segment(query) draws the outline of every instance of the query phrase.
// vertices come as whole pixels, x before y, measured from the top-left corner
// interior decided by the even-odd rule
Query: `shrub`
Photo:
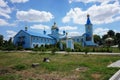
[[[17,50],[23,50],[25,49],[21,46],[19,46],[18,45]]]
[[[88,51],[89,53],[89,48],[87,47],[85,47],[84,51],[87,56]]]
[[[54,54],[55,54],[55,52],[59,50],[58,48],[54,47],[53,49],[52,47],[51,53]]]
[[[69,55],[69,52],[72,50],[70,48],[66,48],[65,50]]]

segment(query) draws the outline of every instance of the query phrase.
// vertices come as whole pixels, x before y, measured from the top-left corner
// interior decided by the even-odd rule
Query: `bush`
[[[17,50],[23,50],[25,49],[21,46],[19,46],[18,45]]]
[[[70,48],[66,48],[65,51],[69,54],[70,51],[72,51]]]
[[[52,47],[51,53],[54,54],[55,54],[55,52],[59,50],[58,48],[54,47],[53,49]]]
[[[88,51],[89,53],[89,48],[87,47],[85,47],[84,51],[87,56]]]

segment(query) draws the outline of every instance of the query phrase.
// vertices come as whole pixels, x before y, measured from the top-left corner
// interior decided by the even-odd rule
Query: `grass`
[[[0,52],[0,80],[107,80],[120,68],[107,68],[107,64],[108,65],[113,62],[120,59],[120,56],[116,56],[98,55],[89,55],[87,56],[83,55],[79,55],[75,54],[75,55],[70,54],[66,56],[63,54],[59,54],[53,55],[49,54],[31,53],[23,53],[12,52],[10,53]],[[42,62],[44,57],[48,57],[50,58],[50,62],[48,63]],[[32,63],[39,63],[40,65],[34,68],[31,67]]]

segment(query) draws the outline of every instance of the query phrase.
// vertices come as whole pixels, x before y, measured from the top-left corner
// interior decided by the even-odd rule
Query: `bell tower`
[[[56,24],[56,22],[54,22],[54,24],[51,29],[52,38],[53,36],[55,38],[58,43],[59,39],[59,30]]]
[[[87,20],[85,26],[86,39],[86,41],[93,41],[93,26],[90,20],[90,16],[91,15],[87,14]]]

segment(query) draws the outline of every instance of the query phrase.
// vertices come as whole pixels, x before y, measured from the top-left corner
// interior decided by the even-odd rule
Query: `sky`
[[[55,21],[59,29],[59,32],[62,33],[64,29],[68,34],[70,36],[74,36],[83,35],[81,34],[85,33],[85,26],[87,18],[86,15],[89,14],[90,16],[91,23],[93,24],[93,34],[96,34],[101,36],[107,33],[107,31],[112,30],[113,30],[117,33],[118,32],[120,32],[120,0],[0,0],[0,34],[3,35],[5,40],[7,40],[11,37],[13,37],[21,30],[25,30],[23,29],[27,26],[29,31],[38,32],[42,34],[44,29],[48,32],[46,33],[49,34],[51,33],[51,27]]]

